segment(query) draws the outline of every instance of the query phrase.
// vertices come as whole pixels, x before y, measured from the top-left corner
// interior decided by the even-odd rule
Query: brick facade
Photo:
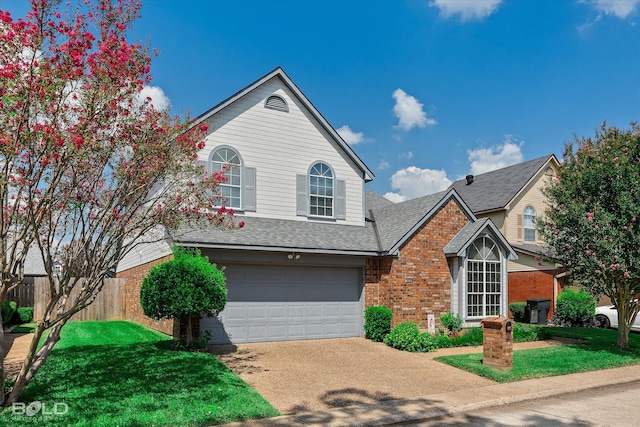
[[[434,314],[437,320],[440,315],[451,311],[451,275],[448,261],[443,251],[446,244],[470,221],[455,200],[450,200],[425,223],[404,245],[399,251],[399,257],[367,258],[365,276],[365,307],[382,304],[393,311],[393,325],[404,322],[413,321],[426,328],[428,314]]]
[[[551,300],[551,305],[547,319],[552,317],[555,304],[554,294],[554,277],[562,271],[560,270],[540,270],[536,271],[530,271],[508,272],[508,302],[525,302],[529,299],[536,298],[545,298]],[[558,293],[561,291],[558,288]]]
[[[144,315],[140,303],[140,291],[143,280],[152,268],[157,265],[172,259],[174,255],[170,255],[151,262],[117,273],[115,277],[126,279],[126,285],[124,288],[124,295],[125,319],[172,336],[178,336],[174,332],[174,328],[179,326],[172,320],[168,320],[156,321]]]

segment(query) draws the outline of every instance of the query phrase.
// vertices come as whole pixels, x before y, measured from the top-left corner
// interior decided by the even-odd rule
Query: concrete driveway
[[[438,355],[482,351],[482,348],[461,348],[442,350],[432,353],[418,354],[400,351],[363,338],[334,339],[212,346],[210,350],[233,371],[255,389],[283,414],[294,414],[394,399],[413,400],[433,394],[496,384],[492,381],[432,360]]]

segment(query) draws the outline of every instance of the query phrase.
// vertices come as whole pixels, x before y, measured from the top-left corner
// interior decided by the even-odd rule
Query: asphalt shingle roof
[[[380,237],[380,241],[384,250],[387,251],[394,247],[409,231],[433,209],[447,192],[441,192],[391,205],[374,210],[374,216]]]
[[[491,220],[484,218],[472,223],[468,223],[444,248],[444,253],[448,255],[453,255],[457,254],[478,231],[485,227],[486,223]]]
[[[449,187],[455,189],[468,206],[474,213],[500,209],[504,208],[529,181],[535,174],[552,156],[548,155],[539,158],[497,170],[474,176],[473,183],[468,185],[466,179],[462,179],[455,182]]]
[[[240,248],[257,247],[263,248],[318,251],[323,253],[340,252],[367,252],[373,254],[377,253],[377,242],[372,225],[368,222],[364,227],[326,223],[253,217],[242,217],[245,227],[235,230],[227,230],[214,228],[204,229],[183,228],[174,233],[173,238],[175,242],[210,245],[218,247],[233,246]]]

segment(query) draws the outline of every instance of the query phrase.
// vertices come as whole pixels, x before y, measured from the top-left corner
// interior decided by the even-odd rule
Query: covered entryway
[[[211,343],[235,343],[352,337],[362,336],[363,326],[363,286],[362,267],[327,267],[226,264],[225,275],[227,279],[228,297],[227,305],[218,318],[201,319],[201,330],[209,330],[212,334]]]

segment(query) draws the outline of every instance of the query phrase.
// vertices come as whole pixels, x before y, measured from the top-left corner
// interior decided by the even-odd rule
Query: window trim
[[[328,162],[319,160],[311,163],[308,169],[307,174],[308,215],[313,218],[336,219],[336,178],[335,171]],[[326,167],[331,175],[331,194],[330,198],[331,202],[331,215],[321,215],[312,213],[312,202],[311,204],[312,197],[317,197],[327,199],[330,197],[326,196],[322,196],[318,194],[313,194],[311,190],[312,170],[318,165],[322,165]],[[327,176],[312,175],[326,180]],[[327,210],[326,205],[323,209]]]
[[[215,147],[211,152],[208,160],[210,171],[215,174],[213,164],[222,164],[222,162],[216,161],[213,160],[215,154],[221,150],[225,149],[233,152],[238,159],[239,163],[237,166],[238,167],[239,183],[238,185],[232,185],[225,182],[219,184],[220,187],[237,188],[239,189],[238,206],[231,206],[225,203],[225,207],[234,209],[235,210],[240,210],[243,208],[244,192],[243,183],[244,185],[244,161],[238,150],[231,146],[227,145],[221,145]],[[221,205],[215,207],[221,207]]]
[[[535,224],[536,213],[536,209],[531,205],[527,205],[523,210],[523,241],[528,242],[535,243],[537,240],[537,234]],[[533,239],[527,239],[527,231],[533,231]],[[527,227],[527,218],[531,216],[531,227]],[[528,208],[534,214],[527,213]]]
[[[467,253],[464,262],[465,269],[464,282],[464,310],[466,315],[466,319],[470,321],[476,321],[485,317],[497,314],[487,314],[487,308],[488,304],[487,299],[488,295],[493,295],[498,300],[498,315],[504,311],[505,274],[504,267],[504,257],[499,245],[493,238],[488,235],[483,233],[476,237],[467,249]],[[487,258],[479,259],[470,257],[470,251],[479,239],[485,239],[491,242],[498,255],[498,260],[487,260]],[[470,267],[471,263],[481,263],[482,267],[479,271],[482,275],[482,292],[469,292],[469,275],[471,271]],[[479,315],[471,315],[470,312],[469,294],[476,295],[481,295],[482,301],[482,313]],[[497,273],[499,277],[499,282],[489,282],[489,284],[498,284],[500,292],[487,292],[487,276],[492,273]],[[490,270],[486,268],[488,263],[498,267]]]

